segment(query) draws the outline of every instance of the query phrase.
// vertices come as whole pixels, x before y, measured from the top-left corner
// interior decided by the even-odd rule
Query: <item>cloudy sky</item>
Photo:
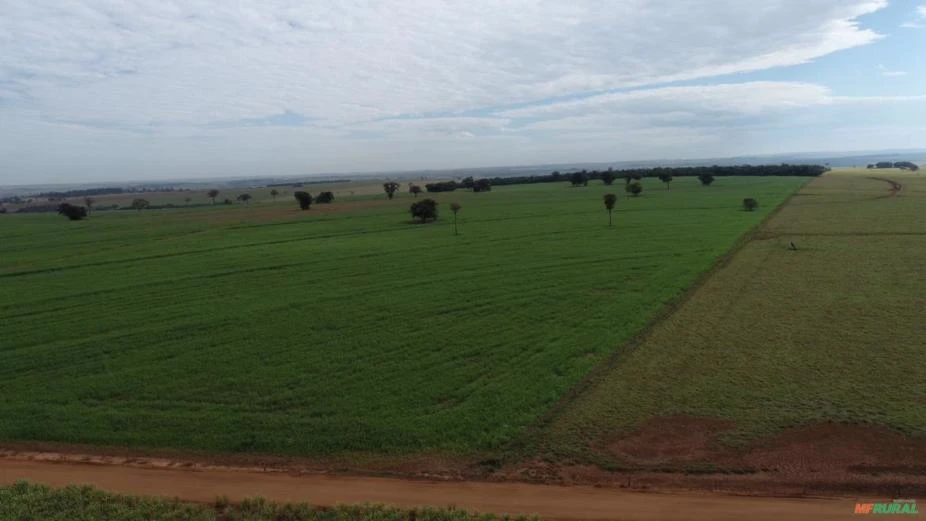
[[[0,0],[0,184],[265,175],[298,175],[324,172],[438,168],[588,161],[710,157],[765,153],[926,147],[926,3],[911,0],[265,0]]]

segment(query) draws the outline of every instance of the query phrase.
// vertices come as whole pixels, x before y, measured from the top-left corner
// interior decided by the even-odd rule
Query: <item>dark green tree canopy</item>
[[[422,223],[426,223],[428,219],[433,220],[437,218],[437,203],[434,199],[426,198],[428,199],[423,199],[414,203],[410,206],[410,212],[413,218],[420,219]]]
[[[304,191],[296,191],[293,195],[302,210],[309,210],[313,201],[312,196],[308,193]]]

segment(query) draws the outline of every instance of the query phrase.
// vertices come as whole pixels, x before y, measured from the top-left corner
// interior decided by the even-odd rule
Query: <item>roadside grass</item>
[[[453,508],[430,508],[404,509],[380,505],[341,505],[329,508],[303,504],[277,503],[258,498],[247,499],[239,503],[231,503],[221,497],[209,505],[182,502],[181,500],[120,495],[104,492],[89,486],[71,486],[59,489],[19,481],[11,486],[0,486],[0,520],[41,521],[103,520],[114,521],[170,520],[175,521],[436,521],[492,521],[499,520],[524,521],[537,518],[521,516],[513,517],[482,513],[475,513]]]
[[[888,183],[867,178],[864,172],[830,173],[809,183],[724,267],[716,271],[678,310],[651,331],[643,343],[624,357],[546,425],[531,448],[567,459],[618,464],[604,448],[605,441],[619,439],[654,417],[679,414],[732,420],[737,427],[720,438],[729,445],[739,446],[792,427],[828,422],[883,425],[911,436],[926,436],[926,327],[922,317],[926,304],[926,219],[926,176],[891,171],[871,174],[898,180],[904,187],[899,196],[888,197]],[[787,248],[792,240],[798,251]]]
[[[257,208],[235,207],[102,213],[77,223],[52,215],[6,215],[0,218],[0,318],[0,440],[61,442],[202,451],[267,453],[310,456],[363,453],[405,454],[428,451],[482,453],[504,449],[595,366],[643,328],[663,305],[680,294],[741,236],[808,179],[770,178],[720,178],[708,188],[692,178],[677,178],[669,192],[655,179],[646,179],[643,197],[626,198],[622,183],[575,188],[554,184],[499,187],[489,193],[437,193],[442,219],[430,225],[408,224],[410,196],[389,204],[330,213],[314,210],[251,218]],[[702,392],[658,367],[677,368],[679,360],[693,355],[669,351],[636,361],[630,419],[659,410],[651,405],[654,390],[676,386],[693,402]],[[705,324],[725,312],[710,309],[678,326],[711,334]],[[602,196],[609,191],[619,194],[613,229],[609,229]],[[460,202],[460,237],[453,237],[448,206]],[[743,212],[740,205],[745,196],[759,199],[759,211]],[[715,363],[710,352],[700,353],[700,368]],[[750,337],[758,347],[766,334],[757,330]]]

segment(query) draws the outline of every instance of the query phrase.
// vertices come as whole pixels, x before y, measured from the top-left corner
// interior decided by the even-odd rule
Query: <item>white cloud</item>
[[[882,64],[878,64],[878,70],[882,76],[891,77],[896,77],[905,76],[908,74],[907,71],[896,70],[892,70],[888,68]]]
[[[915,9],[914,14],[912,20],[909,21],[902,24],[902,27],[909,28],[926,28],[926,4],[919,6]]]
[[[303,0],[144,2],[117,0],[3,0],[0,35],[0,149],[16,152],[16,164],[0,158],[0,176],[12,171],[69,175],[58,163],[91,171],[124,171],[130,149],[138,162],[153,161],[177,170],[173,176],[250,168],[353,169],[361,167],[360,155],[387,169],[418,154],[433,164],[549,152],[549,144],[532,145],[517,134],[530,128],[511,124],[510,118],[541,117],[550,121],[532,123],[534,130],[564,128],[599,109],[608,111],[604,121],[641,121],[636,127],[660,128],[687,120],[754,117],[788,108],[837,103],[824,87],[804,83],[756,82],[734,85],[645,89],[663,83],[790,66],[875,41],[881,36],[859,25],[859,17],[887,6],[887,0],[622,0],[618,2],[533,0],[482,0],[423,2],[418,0],[309,2]],[[59,162],[48,156],[49,138],[68,151],[79,142],[83,153]],[[416,139],[445,143],[444,147],[389,149]],[[288,114],[296,125],[280,126],[254,124]],[[584,97],[580,100],[539,106],[548,97]],[[587,97],[590,92],[629,88],[641,90]],[[111,150],[115,141],[125,142],[126,150]],[[498,109],[534,104],[524,109]]]

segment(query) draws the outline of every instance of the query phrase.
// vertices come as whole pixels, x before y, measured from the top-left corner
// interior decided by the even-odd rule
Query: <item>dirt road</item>
[[[564,487],[515,483],[433,482],[378,478],[316,475],[298,476],[288,474],[217,469],[189,470],[0,459],[0,485],[23,480],[55,486],[74,484],[91,484],[108,491],[130,494],[175,497],[192,501],[208,502],[223,494],[232,500],[255,496],[286,502],[306,502],[318,505],[370,502],[408,507],[429,505],[436,506],[452,505],[476,511],[518,514],[536,514],[546,519],[656,521],[687,520],[733,521],[794,520],[845,520],[853,518],[854,499],[813,499],[769,498],[738,496],[628,492],[616,489],[585,487]]]

